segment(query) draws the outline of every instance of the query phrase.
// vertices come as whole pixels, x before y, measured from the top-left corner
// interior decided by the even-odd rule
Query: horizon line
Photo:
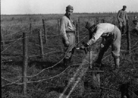
[[[28,13],[23,13],[25,14],[0,14],[3,15],[47,15],[56,14],[58,15],[61,14],[59,15],[64,14],[66,13],[30,13],[32,14]],[[100,13],[98,14],[107,13],[113,13],[113,14],[118,12],[76,12],[72,14],[97,14]],[[138,13],[138,11],[128,11],[130,12],[126,12],[129,13]]]

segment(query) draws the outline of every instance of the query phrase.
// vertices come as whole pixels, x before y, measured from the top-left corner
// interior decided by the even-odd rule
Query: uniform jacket
[[[117,16],[117,18],[119,23],[123,23],[123,25],[126,25],[126,23],[128,19],[128,17],[126,11],[120,10],[119,9]]]
[[[117,35],[115,31],[114,33],[115,28],[114,30],[115,26],[115,25],[108,23],[99,23],[98,25],[97,23],[96,29],[92,37],[88,42],[87,44],[90,45],[93,43],[95,43],[100,37],[104,37],[105,35],[105,37],[110,36],[116,36]]]
[[[64,15],[61,20],[61,25],[60,32],[64,39],[67,40],[68,39],[67,36],[67,32],[70,32],[75,31],[75,27],[72,20],[70,19],[65,15]]]

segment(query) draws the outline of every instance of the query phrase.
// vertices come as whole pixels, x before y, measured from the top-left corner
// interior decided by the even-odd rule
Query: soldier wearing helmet
[[[73,23],[73,19],[72,21],[71,17],[73,13],[73,7],[70,5],[69,4],[66,8],[66,12],[64,16],[62,17],[61,22],[60,32],[62,36],[63,43],[65,47],[65,52],[64,65],[67,66],[69,66],[67,65],[71,62],[72,54],[74,53],[75,45],[75,40],[76,42],[75,35],[75,29],[76,31],[74,24]]]
[[[117,19],[119,24],[119,28],[123,34],[124,33],[125,33],[127,25],[128,25],[128,18],[126,10],[127,7],[124,5],[122,9],[118,11],[117,15]]]
[[[98,57],[95,64],[98,65],[102,66],[100,65],[102,65],[101,62],[102,59],[104,54],[107,50],[110,47],[108,46],[112,46],[112,55],[114,59],[115,65],[115,69],[118,69],[119,68],[120,58],[119,59],[120,55],[121,39],[121,32],[118,27],[110,23],[103,23],[95,24],[95,22],[91,21],[93,22],[87,22],[85,27],[87,27],[85,28],[89,30],[90,37],[91,36],[88,42],[86,42],[88,43],[84,45],[80,48],[86,48],[95,43],[96,43],[96,42],[100,37],[105,40],[104,41],[104,42],[101,43],[101,47],[100,51],[98,55]]]

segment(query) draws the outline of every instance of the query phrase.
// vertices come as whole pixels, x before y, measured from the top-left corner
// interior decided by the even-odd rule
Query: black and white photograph
[[[138,0],[1,0],[1,26],[1,75],[1,98],[138,98]]]

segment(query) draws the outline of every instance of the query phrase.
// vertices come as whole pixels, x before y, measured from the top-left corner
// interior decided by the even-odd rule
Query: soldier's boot
[[[114,72],[118,73],[119,69],[120,58],[118,57],[119,58],[114,58],[115,65],[114,69],[113,67]]]
[[[126,28],[122,27],[122,34],[125,34],[125,29]]]

